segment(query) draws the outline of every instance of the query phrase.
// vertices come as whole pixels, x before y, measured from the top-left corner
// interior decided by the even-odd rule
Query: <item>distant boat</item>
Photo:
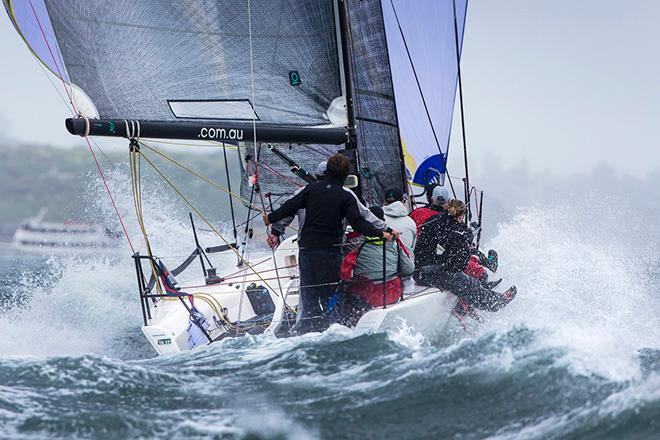
[[[13,237],[12,248],[20,251],[42,253],[92,253],[106,250],[116,247],[119,243],[118,239],[122,237],[103,225],[72,222],[47,222],[43,221],[48,209],[42,208],[36,216],[25,221],[18,227]]]

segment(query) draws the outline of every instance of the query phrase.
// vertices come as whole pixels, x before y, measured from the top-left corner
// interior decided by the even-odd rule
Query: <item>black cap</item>
[[[400,189],[390,188],[392,189],[388,189],[385,193],[385,201],[390,203],[396,201],[403,201],[403,193]]]

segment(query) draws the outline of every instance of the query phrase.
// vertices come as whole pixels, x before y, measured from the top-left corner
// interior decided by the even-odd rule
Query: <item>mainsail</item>
[[[454,106],[458,71],[456,45],[456,34],[458,34],[458,46],[461,47],[468,0],[416,0],[413,7],[406,0],[382,0],[384,18],[387,31],[387,40],[398,113],[398,122],[401,133],[401,141],[409,180],[418,185],[423,185],[433,178],[444,178]],[[455,16],[457,25],[455,29]]]
[[[208,1],[112,0],[28,0],[20,2],[5,0],[14,22],[42,61],[50,67],[53,60],[45,46],[40,26],[56,37],[56,43],[49,37],[50,49],[59,49],[66,69],[66,79],[86,92],[95,106],[100,117],[159,121],[196,120],[253,121],[291,126],[308,126],[330,124],[325,112],[333,99],[341,95],[336,37],[332,4],[325,0],[296,0],[278,1],[252,0],[250,14],[247,1],[221,0]],[[299,84],[291,84],[290,75],[297,75]]]

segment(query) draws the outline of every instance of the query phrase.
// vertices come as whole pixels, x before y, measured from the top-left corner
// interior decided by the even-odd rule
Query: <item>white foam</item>
[[[10,311],[6,316],[0,317],[0,354],[6,356],[40,356],[79,355],[89,353],[110,354],[128,357],[126,340],[133,338],[132,344],[140,348],[142,354],[152,352],[139,332],[142,322],[133,259],[125,241],[114,252],[103,256],[78,258],[60,255],[51,257],[41,268],[24,272],[16,294],[30,298],[24,308]],[[181,208],[180,201],[164,191],[162,184],[154,181],[145,183],[143,197],[144,212],[152,248],[171,269],[184,260],[194,248],[192,233],[186,219],[186,210]],[[109,184],[134,246],[143,253],[145,248],[143,239],[135,217],[129,178],[121,168],[108,172]],[[101,183],[96,179],[90,184],[88,198],[89,218],[119,227],[114,210]],[[217,245],[219,240],[214,234],[199,230],[200,241],[207,245]],[[219,266],[235,264],[235,256],[211,256]],[[190,270],[178,278],[181,283],[188,283],[190,276],[199,276],[199,270],[192,266]]]
[[[503,285],[516,284],[520,290],[517,298],[505,309],[495,314],[482,313],[486,320],[485,330],[506,331],[519,324],[542,331],[547,345],[570,348],[564,360],[576,374],[597,374],[616,380],[623,380],[640,375],[637,351],[644,347],[656,347],[660,338],[660,300],[652,287],[641,248],[627,238],[624,242],[617,242],[615,225],[621,227],[625,220],[621,219],[607,228],[602,225],[612,221],[605,219],[596,226],[590,227],[604,214],[594,207],[595,215],[591,222],[573,215],[574,210],[561,208],[532,208],[520,213],[510,223],[499,225],[497,237],[486,245],[499,251],[501,274],[505,279]],[[579,210],[581,214],[590,213],[590,207],[582,205]]]

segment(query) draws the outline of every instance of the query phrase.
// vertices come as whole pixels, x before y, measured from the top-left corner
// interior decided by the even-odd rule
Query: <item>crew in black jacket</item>
[[[299,236],[299,264],[301,292],[298,308],[297,322],[293,329],[296,334],[324,330],[327,324],[324,318],[321,302],[325,303],[333,294],[337,286],[341,261],[341,252],[340,245],[343,241],[344,231],[342,220],[346,218],[353,229],[367,236],[384,237],[391,241],[392,234],[377,229],[361,216],[354,197],[343,189],[343,185],[349,173],[350,163],[346,157],[338,153],[328,160],[325,179],[308,185],[299,193],[287,201],[279,208],[268,215],[263,215],[266,226],[294,214],[300,209],[306,209],[305,221]]]
[[[463,273],[470,259],[470,250],[471,234],[463,222],[463,217],[465,213],[465,206],[462,201],[452,200],[448,203],[447,212],[430,217],[423,225],[415,250],[415,265],[419,270],[415,280],[420,284],[448,290],[474,307],[481,310],[496,311],[508,304],[515,296],[517,291],[515,285],[502,293],[495,292],[486,288],[477,280]]]

